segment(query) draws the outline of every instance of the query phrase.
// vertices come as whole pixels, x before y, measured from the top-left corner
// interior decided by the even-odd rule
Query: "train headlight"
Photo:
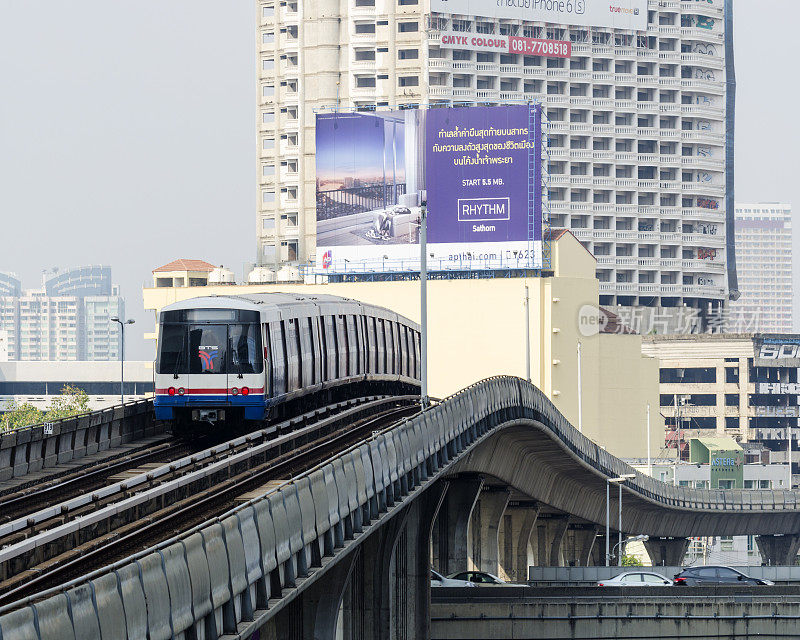
[[[241,390],[242,395],[246,396],[248,395],[250,391],[248,387],[243,387]]]
[[[236,396],[237,395],[239,391],[238,388],[235,387],[231,389],[231,391],[232,395]]]
[[[176,392],[176,389],[173,387],[169,387],[167,391],[169,396],[174,396]]]
[[[178,395],[182,396],[185,394],[185,390],[183,387],[179,387],[181,388],[178,388]]]

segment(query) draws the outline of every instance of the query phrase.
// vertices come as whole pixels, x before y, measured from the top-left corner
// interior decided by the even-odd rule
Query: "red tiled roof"
[[[160,272],[189,271],[200,271],[209,272],[216,268],[216,265],[211,264],[202,260],[186,259],[179,259],[157,268],[153,270],[153,273]]]

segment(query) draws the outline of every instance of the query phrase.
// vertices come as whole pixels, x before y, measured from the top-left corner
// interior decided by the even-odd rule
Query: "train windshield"
[[[159,355],[157,362],[157,373],[162,374],[246,374],[261,373],[263,369],[263,361],[260,330],[260,325],[247,323],[227,324],[179,324],[165,323],[160,326]]]

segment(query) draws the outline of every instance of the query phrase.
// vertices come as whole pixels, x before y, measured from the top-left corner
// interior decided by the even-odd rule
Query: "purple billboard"
[[[428,245],[433,267],[452,268],[542,268],[541,112],[537,105],[446,108],[359,113],[321,114],[317,116],[316,151],[317,264],[324,272],[351,271],[357,268],[412,271],[419,268],[419,235],[422,206],[427,206]]]

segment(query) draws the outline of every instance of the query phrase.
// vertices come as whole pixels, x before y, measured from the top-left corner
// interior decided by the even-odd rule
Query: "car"
[[[606,580],[598,581],[596,586],[605,587],[619,586],[626,587],[663,586],[670,586],[673,584],[671,580],[657,573],[645,571],[628,571]]]
[[[740,584],[751,585],[771,586],[775,584],[771,580],[753,578],[729,567],[709,565],[685,568],[679,573],[674,576],[674,585],[681,586],[724,585],[735,585]]]
[[[431,587],[473,587],[477,586],[476,584],[465,580],[460,580],[448,578],[443,576],[435,570],[431,570],[431,574],[430,581]]]
[[[449,576],[450,579],[472,582],[475,586],[496,586],[519,587],[527,587],[527,584],[509,583],[490,573],[478,571],[468,571],[455,573]]]

